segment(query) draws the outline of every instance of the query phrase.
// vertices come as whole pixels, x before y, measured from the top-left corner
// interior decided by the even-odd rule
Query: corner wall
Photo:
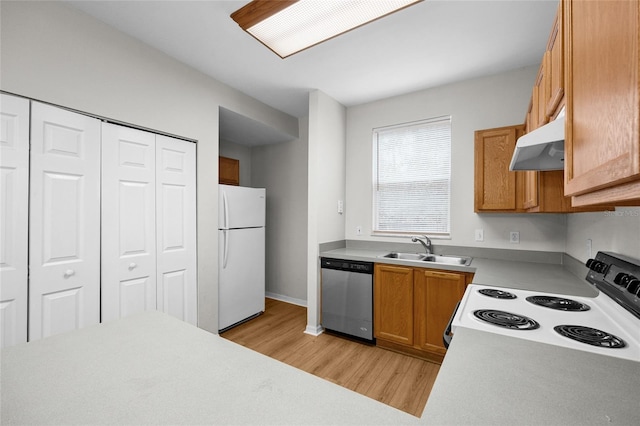
[[[610,251],[632,257],[640,260],[640,207],[619,207],[613,212],[575,213],[567,216],[567,254],[583,262],[589,258],[595,256],[598,251]],[[587,240],[591,240],[591,254],[587,249]]]
[[[344,239],[345,231],[345,223],[344,214],[337,213],[337,200],[343,200],[346,208],[345,193],[346,137],[346,108],[324,93],[317,90],[310,93],[309,105],[308,192],[308,230],[307,253],[307,333],[315,335],[321,333],[320,318],[320,274],[318,245],[321,243]]]

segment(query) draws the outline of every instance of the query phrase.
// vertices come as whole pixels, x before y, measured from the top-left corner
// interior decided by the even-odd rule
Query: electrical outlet
[[[591,259],[592,257],[592,241],[591,239],[587,239],[586,242],[586,255],[587,259]]]
[[[510,243],[516,243],[516,244],[520,242],[520,236],[518,231],[511,231],[510,234]]]
[[[480,242],[484,241],[483,229],[476,229],[475,232],[475,241]]]
[[[339,214],[343,214],[344,210],[343,200],[338,200],[337,205],[337,211]]]
[[[356,235],[362,235],[362,227],[360,226],[356,226]]]

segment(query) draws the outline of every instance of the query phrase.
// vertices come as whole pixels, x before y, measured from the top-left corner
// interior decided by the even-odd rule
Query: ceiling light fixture
[[[281,57],[285,58],[296,53],[416,3],[423,0],[254,0],[232,14],[231,18],[243,29]]]

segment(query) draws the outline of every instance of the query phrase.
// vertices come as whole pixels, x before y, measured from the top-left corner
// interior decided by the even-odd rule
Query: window
[[[374,165],[373,170],[373,232],[380,234],[425,234],[437,237],[450,237],[451,116],[446,116],[394,126],[374,129],[373,136]]]

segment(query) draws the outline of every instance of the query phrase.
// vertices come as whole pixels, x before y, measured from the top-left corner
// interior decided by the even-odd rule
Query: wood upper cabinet
[[[417,268],[384,264],[376,264],[374,274],[374,333],[379,346],[421,357],[437,362],[441,362],[446,351],[442,341],[443,333],[457,303],[462,297],[467,284],[471,282],[473,274],[451,271],[443,271],[435,269]]]
[[[544,55],[537,75],[532,94],[532,107],[535,114],[532,118],[532,123],[535,128],[541,127],[549,121],[549,116],[547,113],[548,81],[547,72],[547,63],[549,62],[550,54],[547,50]]]
[[[240,182],[239,173],[239,160],[231,158],[220,156],[219,159],[219,183],[221,184],[234,185],[238,186]]]
[[[413,307],[414,291],[413,280],[414,268],[382,264],[376,264],[374,271],[375,276],[374,291],[374,337],[405,345],[413,345],[414,326]]]
[[[564,49],[563,26],[563,4],[560,0],[558,7],[558,11],[552,27],[545,56],[546,75],[547,83],[547,92],[545,97],[546,105],[546,116],[553,117],[561,106],[561,102],[564,97]]]
[[[640,1],[574,1],[566,0],[564,4],[566,91],[565,186],[565,194],[574,196],[573,201],[574,205],[613,203],[617,205],[640,205],[640,110],[639,39]]]
[[[475,187],[474,208],[475,212],[508,211],[523,211],[522,198],[519,194],[518,187],[522,187],[524,176],[523,172],[513,172],[508,170],[517,139],[524,133],[524,125],[522,125],[475,131]]]
[[[443,342],[443,333],[457,304],[462,298],[466,285],[466,279],[465,274],[424,269],[415,269],[414,274],[414,306],[415,328],[415,347],[444,356],[446,352]]]

